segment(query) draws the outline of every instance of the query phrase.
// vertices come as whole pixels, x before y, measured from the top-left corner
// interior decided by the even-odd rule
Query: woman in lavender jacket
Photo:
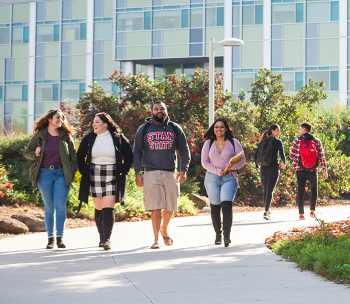
[[[202,165],[207,171],[205,178],[205,186],[209,199],[211,207],[211,214],[213,226],[216,234],[215,244],[220,246],[222,242],[221,219],[220,211],[222,208],[223,218],[223,230],[225,247],[228,247],[231,242],[230,237],[232,222],[232,205],[238,186],[238,176],[236,170],[240,169],[246,162],[244,153],[239,161],[233,164],[229,163],[230,159],[244,150],[239,142],[234,138],[233,131],[228,125],[227,121],[223,118],[218,118],[207,131],[204,136],[206,140],[203,147],[201,156],[202,160]],[[230,171],[225,172],[226,168]]]

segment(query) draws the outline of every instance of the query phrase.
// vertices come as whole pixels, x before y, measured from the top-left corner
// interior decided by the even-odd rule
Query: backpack
[[[319,160],[317,152],[317,147],[314,141],[312,140],[307,140],[301,137],[301,141],[299,151],[299,165],[302,170],[313,170],[317,168],[319,164]]]
[[[177,141],[179,137],[178,132],[179,129],[173,122],[169,121],[168,124],[170,125],[177,137]],[[149,123],[145,123],[145,125],[143,129],[143,133],[142,138],[144,138],[147,133],[148,129],[149,129],[150,125]],[[177,147],[177,142],[176,145]]]
[[[215,140],[212,138],[211,140],[210,138],[209,149],[210,151],[210,149],[213,144]],[[234,149],[235,152],[235,145],[233,139],[229,139],[229,140],[231,143]]]
[[[256,160],[256,164],[260,166],[270,166],[274,158],[273,155],[273,148],[272,141],[276,138],[272,137],[270,137],[264,140],[260,143],[258,148]]]

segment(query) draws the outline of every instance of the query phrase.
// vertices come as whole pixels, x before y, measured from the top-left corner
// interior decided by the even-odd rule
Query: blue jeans
[[[228,174],[224,176],[220,176],[207,172],[205,178],[204,184],[209,198],[210,204],[215,205],[220,205],[224,201],[233,201],[235,197],[237,189],[237,184],[236,180],[233,175]]]
[[[65,185],[65,180],[63,170],[62,168],[53,170],[45,168],[41,168],[39,178],[37,184],[40,192],[42,196],[44,202],[45,216],[45,224],[48,235],[48,237],[54,237],[54,218],[56,222],[57,237],[61,237],[63,236],[66,218],[66,202],[68,194],[70,187]]]

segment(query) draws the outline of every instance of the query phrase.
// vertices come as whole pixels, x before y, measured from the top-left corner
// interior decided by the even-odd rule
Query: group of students
[[[299,132],[299,137],[294,140],[289,154],[292,161],[292,170],[296,172],[297,182],[297,201],[299,212],[299,220],[305,220],[304,211],[304,197],[306,182],[309,181],[311,190],[310,211],[310,217],[315,218],[315,211],[318,195],[318,168],[320,163],[323,173],[323,177],[326,181],[328,177],[326,162],[324,152],[321,141],[317,138],[310,134],[312,127],[311,123],[307,122],[303,122],[300,127]],[[280,127],[276,124],[272,124],[263,134],[254,156],[255,163],[260,172],[261,183],[263,188],[263,199],[265,207],[263,218],[267,220],[271,219],[270,207],[274,190],[277,184],[280,174],[280,169],[284,169],[286,165],[286,160],[282,141],[278,138],[281,132]],[[279,156],[282,161],[279,165]]]
[[[92,131],[83,138],[76,153],[72,136],[74,131],[69,125],[63,112],[58,109],[51,110],[36,121],[32,137],[23,155],[33,161],[29,174],[33,187],[37,186],[43,198],[45,211],[45,223],[48,236],[47,250],[54,248],[56,227],[56,243],[58,248],[65,248],[63,237],[66,218],[66,203],[71,183],[75,180],[75,172],[79,170],[81,177],[79,193],[80,203],[87,203],[90,195],[95,207],[95,221],[100,238],[99,246],[107,250],[111,249],[110,239],[115,220],[114,207],[117,202],[123,203],[125,198],[126,178],[132,165],[134,166],[136,186],[143,187],[143,199],[144,209],[151,212],[151,217],[154,239],[151,249],[160,249],[159,232],[166,246],[170,246],[174,243],[167,231],[173,213],[177,211],[180,194],[180,183],[186,182],[186,174],[190,161],[190,154],[186,138],[181,127],[169,119],[166,105],[160,101],[155,101],[151,108],[152,116],[137,130],[133,150],[119,127],[107,113],[97,113],[92,124]],[[239,184],[237,171],[245,165],[246,159],[240,142],[234,138],[234,132],[224,118],[218,118],[204,134],[205,142],[201,153],[202,165],[207,171],[205,178],[205,187],[210,201],[212,223],[216,235],[215,244],[222,245],[222,235],[225,247],[229,247],[232,222],[232,206]],[[270,206],[273,191],[278,179],[280,166],[283,169],[286,163],[282,143],[278,138],[281,129],[276,125],[272,125],[264,134],[254,156],[258,167],[261,160],[265,160],[265,165],[260,166],[260,174],[263,187],[265,207],[264,218],[270,219]],[[323,177],[328,178],[321,142],[309,134],[312,126],[308,123],[303,123],[300,129],[300,137],[294,141],[291,153],[293,164],[293,170],[297,171],[298,189],[298,201],[300,217],[304,218],[303,213],[305,184],[308,179],[311,185],[311,209],[313,215],[317,199],[317,167],[306,170],[299,163],[301,148],[305,146],[305,141],[311,141],[317,149],[317,155],[324,171]],[[177,172],[177,150],[180,158],[179,172]],[[269,150],[271,163],[266,163],[266,154]],[[278,152],[283,163],[279,165]],[[237,161],[231,162],[233,157],[237,157]],[[141,176],[141,164],[144,170]]]

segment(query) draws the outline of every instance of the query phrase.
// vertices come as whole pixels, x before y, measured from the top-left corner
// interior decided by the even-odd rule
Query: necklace
[[[220,148],[222,148],[222,145],[220,145]]]

